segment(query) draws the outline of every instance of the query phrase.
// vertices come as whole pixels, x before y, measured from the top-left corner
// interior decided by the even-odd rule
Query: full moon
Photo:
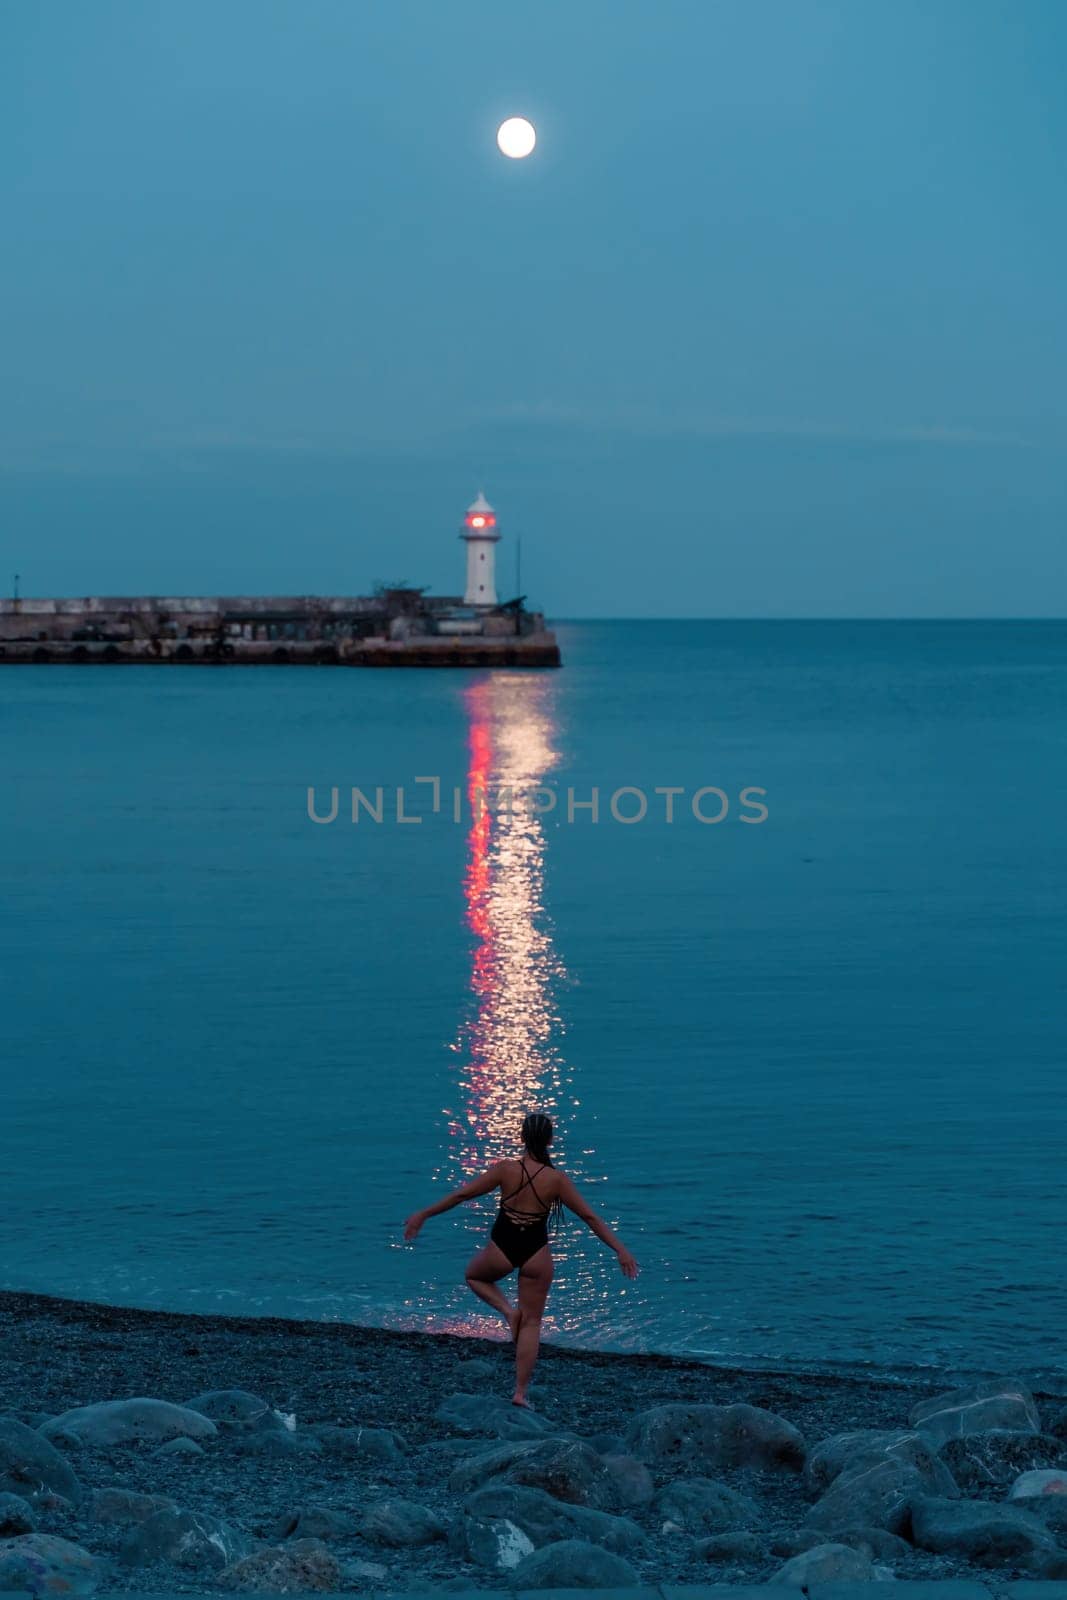
[[[520,117],[513,117],[504,121],[497,130],[497,144],[502,154],[513,159],[521,159],[530,155],[536,145],[536,130],[527,119]]]

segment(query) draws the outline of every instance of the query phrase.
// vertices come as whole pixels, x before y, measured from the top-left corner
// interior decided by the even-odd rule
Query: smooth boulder
[[[454,1551],[477,1564],[500,1570],[512,1565],[530,1549],[567,1539],[580,1539],[620,1554],[641,1547],[645,1542],[641,1529],[628,1518],[559,1501],[541,1490],[504,1484],[490,1485],[466,1497],[463,1515],[452,1524],[449,1540]]]
[[[82,1499],[82,1488],[76,1475],[61,1453],[38,1431],[10,1417],[0,1417],[0,1491],[23,1496],[50,1490],[74,1504]]]
[[[392,1430],[358,1426],[321,1425],[309,1430],[304,1438],[316,1441],[324,1453],[331,1456],[388,1464],[401,1462],[403,1455],[402,1441]]]
[[[1042,1498],[1050,1495],[1067,1496],[1067,1469],[1032,1470],[1022,1473],[1012,1484],[1008,1497],[1010,1501],[1019,1501]]]
[[[1067,1449],[1062,1442],[1048,1435],[992,1431],[951,1439],[941,1445],[939,1455],[964,1493],[974,1497],[984,1497],[1007,1490],[1021,1472],[1057,1466],[1067,1458]]]
[[[239,1389],[224,1389],[204,1392],[186,1402],[186,1408],[209,1418],[220,1431],[251,1429],[262,1429],[270,1431],[284,1430],[288,1427],[285,1418],[260,1397]]]
[[[101,1402],[70,1410],[51,1420],[41,1431],[51,1442],[76,1447],[106,1448],[115,1445],[131,1443],[160,1442],[180,1437],[198,1440],[214,1437],[217,1431],[214,1423],[202,1414],[165,1401],[143,1397]]]
[[[0,1592],[27,1592],[36,1597],[63,1596],[78,1598],[92,1594],[98,1588],[102,1574],[100,1564],[87,1550],[61,1537],[35,1532],[6,1540],[0,1546]]]
[[[556,1431],[544,1418],[530,1410],[515,1406],[499,1397],[474,1394],[453,1393],[440,1402],[434,1413],[434,1418],[460,1434],[493,1436],[508,1440],[542,1438]]]
[[[392,1497],[369,1504],[365,1509],[360,1524],[360,1530],[364,1538],[374,1543],[400,1548],[424,1545],[445,1537],[447,1529],[438,1515],[425,1506],[400,1497]]]
[[[251,1548],[251,1541],[243,1534],[226,1523],[210,1515],[180,1509],[159,1511],[131,1528],[120,1546],[119,1559],[125,1566],[136,1567],[164,1559],[182,1567],[218,1569],[244,1556]]]
[[[310,1505],[283,1514],[273,1525],[271,1536],[276,1541],[311,1538],[322,1541],[350,1539],[359,1533],[358,1520],[349,1513],[322,1506]]]
[[[674,1403],[657,1406],[636,1415],[628,1426],[625,1437],[626,1447],[633,1455],[658,1465],[673,1463],[691,1472],[724,1468],[779,1468],[794,1471],[802,1470],[805,1454],[804,1440],[799,1431],[779,1415],[743,1403],[725,1406]]]
[[[612,1499],[605,1505],[605,1509],[625,1510],[645,1506],[652,1501],[655,1491],[654,1483],[647,1466],[636,1457],[620,1453],[607,1453],[601,1458],[610,1483]]]
[[[921,1549],[961,1558],[980,1566],[1018,1565],[1044,1573],[1049,1559],[1061,1554],[1052,1535],[1038,1518],[1023,1510],[997,1503],[919,1497],[911,1507],[911,1535],[913,1543]]]
[[[832,1436],[818,1443],[807,1456],[803,1471],[804,1485],[812,1496],[823,1495],[843,1472],[863,1469],[882,1459],[896,1459],[915,1467],[930,1492],[952,1498],[959,1491],[951,1473],[924,1436],[916,1430],[861,1430]]]
[[[347,1587],[343,1568],[335,1555],[316,1539],[304,1539],[278,1547],[269,1547],[245,1556],[225,1568],[217,1577],[219,1587],[231,1590],[267,1594],[297,1593],[311,1591],[336,1593]]]
[[[1009,1379],[977,1384],[950,1391],[918,1403],[908,1415],[909,1425],[923,1433],[937,1446],[953,1438],[994,1431],[1034,1434],[1041,1431],[1040,1420],[1032,1394],[1027,1387],[1016,1380]]]
[[[892,1578],[892,1573],[874,1566],[867,1554],[849,1545],[828,1541],[790,1558],[769,1580],[770,1584],[804,1588],[813,1583],[852,1581],[867,1582],[881,1578]]]
[[[96,1521],[119,1526],[129,1526],[142,1523],[162,1511],[177,1511],[177,1504],[169,1497],[132,1491],[119,1486],[97,1488],[91,1492],[88,1502],[88,1514]]]
[[[536,1550],[524,1557],[509,1572],[509,1582],[516,1590],[637,1588],[640,1581],[634,1568],[623,1558],[580,1539],[566,1539]]]
[[[613,1480],[601,1457],[587,1444],[577,1439],[549,1438],[534,1444],[514,1457],[500,1474],[504,1481],[522,1486],[540,1489],[557,1499],[573,1504],[605,1509],[616,1505],[616,1492]]]
[[[765,1554],[764,1541],[759,1535],[745,1531],[718,1534],[694,1541],[693,1555],[715,1565],[741,1564],[761,1564]]]
[[[30,1504],[21,1496],[6,1492],[0,1492],[0,1540],[34,1532],[36,1525]]]
[[[881,1528],[896,1534],[907,1529],[911,1500],[927,1491],[927,1486],[913,1465],[895,1458],[882,1458],[858,1469],[840,1474],[821,1498],[807,1513],[804,1520],[807,1526],[831,1535],[842,1529],[861,1525]]]
[[[762,1524],[763,1518],[759,1507],[751,1500],[724,1484],[708,1478],[676,1479],[659,1491],[653,1501],[653,1508],[663,1525],[661,1531],[677,1530],[700,1535],[755,1529]]]

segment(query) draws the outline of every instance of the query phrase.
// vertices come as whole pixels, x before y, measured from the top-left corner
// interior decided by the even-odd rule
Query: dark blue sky
[[[524,6],[493,0],[7,0],[0,10],[0,164],[4,221],[0,268],[0,584],[17,568],[24,592],[364,591],[375,579],[406,579],[454,593],[461,583],[460,514],[481,484],[500,510],[505,592],[521,533],[524,588],[557,615],[1046,615],[1066,612],[1067,280],[1067,6],[1056,0],[546,0]],[[536,121],[541,144],[529,162],[506,162],[494,149],[496,122],[514,112]]]

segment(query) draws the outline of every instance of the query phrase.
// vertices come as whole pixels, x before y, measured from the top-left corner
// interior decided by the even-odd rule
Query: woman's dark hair
[[[551,1166],[548,1150],[553,1134],[553,1125],[551,1120],[546,1114],[539,1112],[530,1112],[525,1116],[522,1126],[521,1136],[524,1145],[531,1156],[540,1163]]]
[[[548,1148],[553,1136],[553,1124],[551,1118],[540,1112],[530,1112],[524,1117],[521,1133],[522,1140],[527,1152],[537,1161],[549,1167],[553,1165],[549,1157]],[[563,1205],[561,1198],[557,1196],[550,1205],[547,1226],[552,1233],[556,1232],[562,1219]]]

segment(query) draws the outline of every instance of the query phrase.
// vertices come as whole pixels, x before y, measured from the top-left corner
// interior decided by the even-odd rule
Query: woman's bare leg
[[[465,1279],[470,1289],[482,1300],[506,1318],[512,1338],[516,1337],[519,1318],[519,1312],[496,1285],[497,1281],[511,1273],[515,1268],[499,1247],[490,1241],[471,1260],[466,1268]]]
[[[548,1245],[536,1252],[519,1270],[518,1301],[519,1322],[516,1343],[516,1384],[513,1399],[516,1404],[525,1405],[528,1386],[538,1357],[542,1315],[553,1276],[553,1261]]]

